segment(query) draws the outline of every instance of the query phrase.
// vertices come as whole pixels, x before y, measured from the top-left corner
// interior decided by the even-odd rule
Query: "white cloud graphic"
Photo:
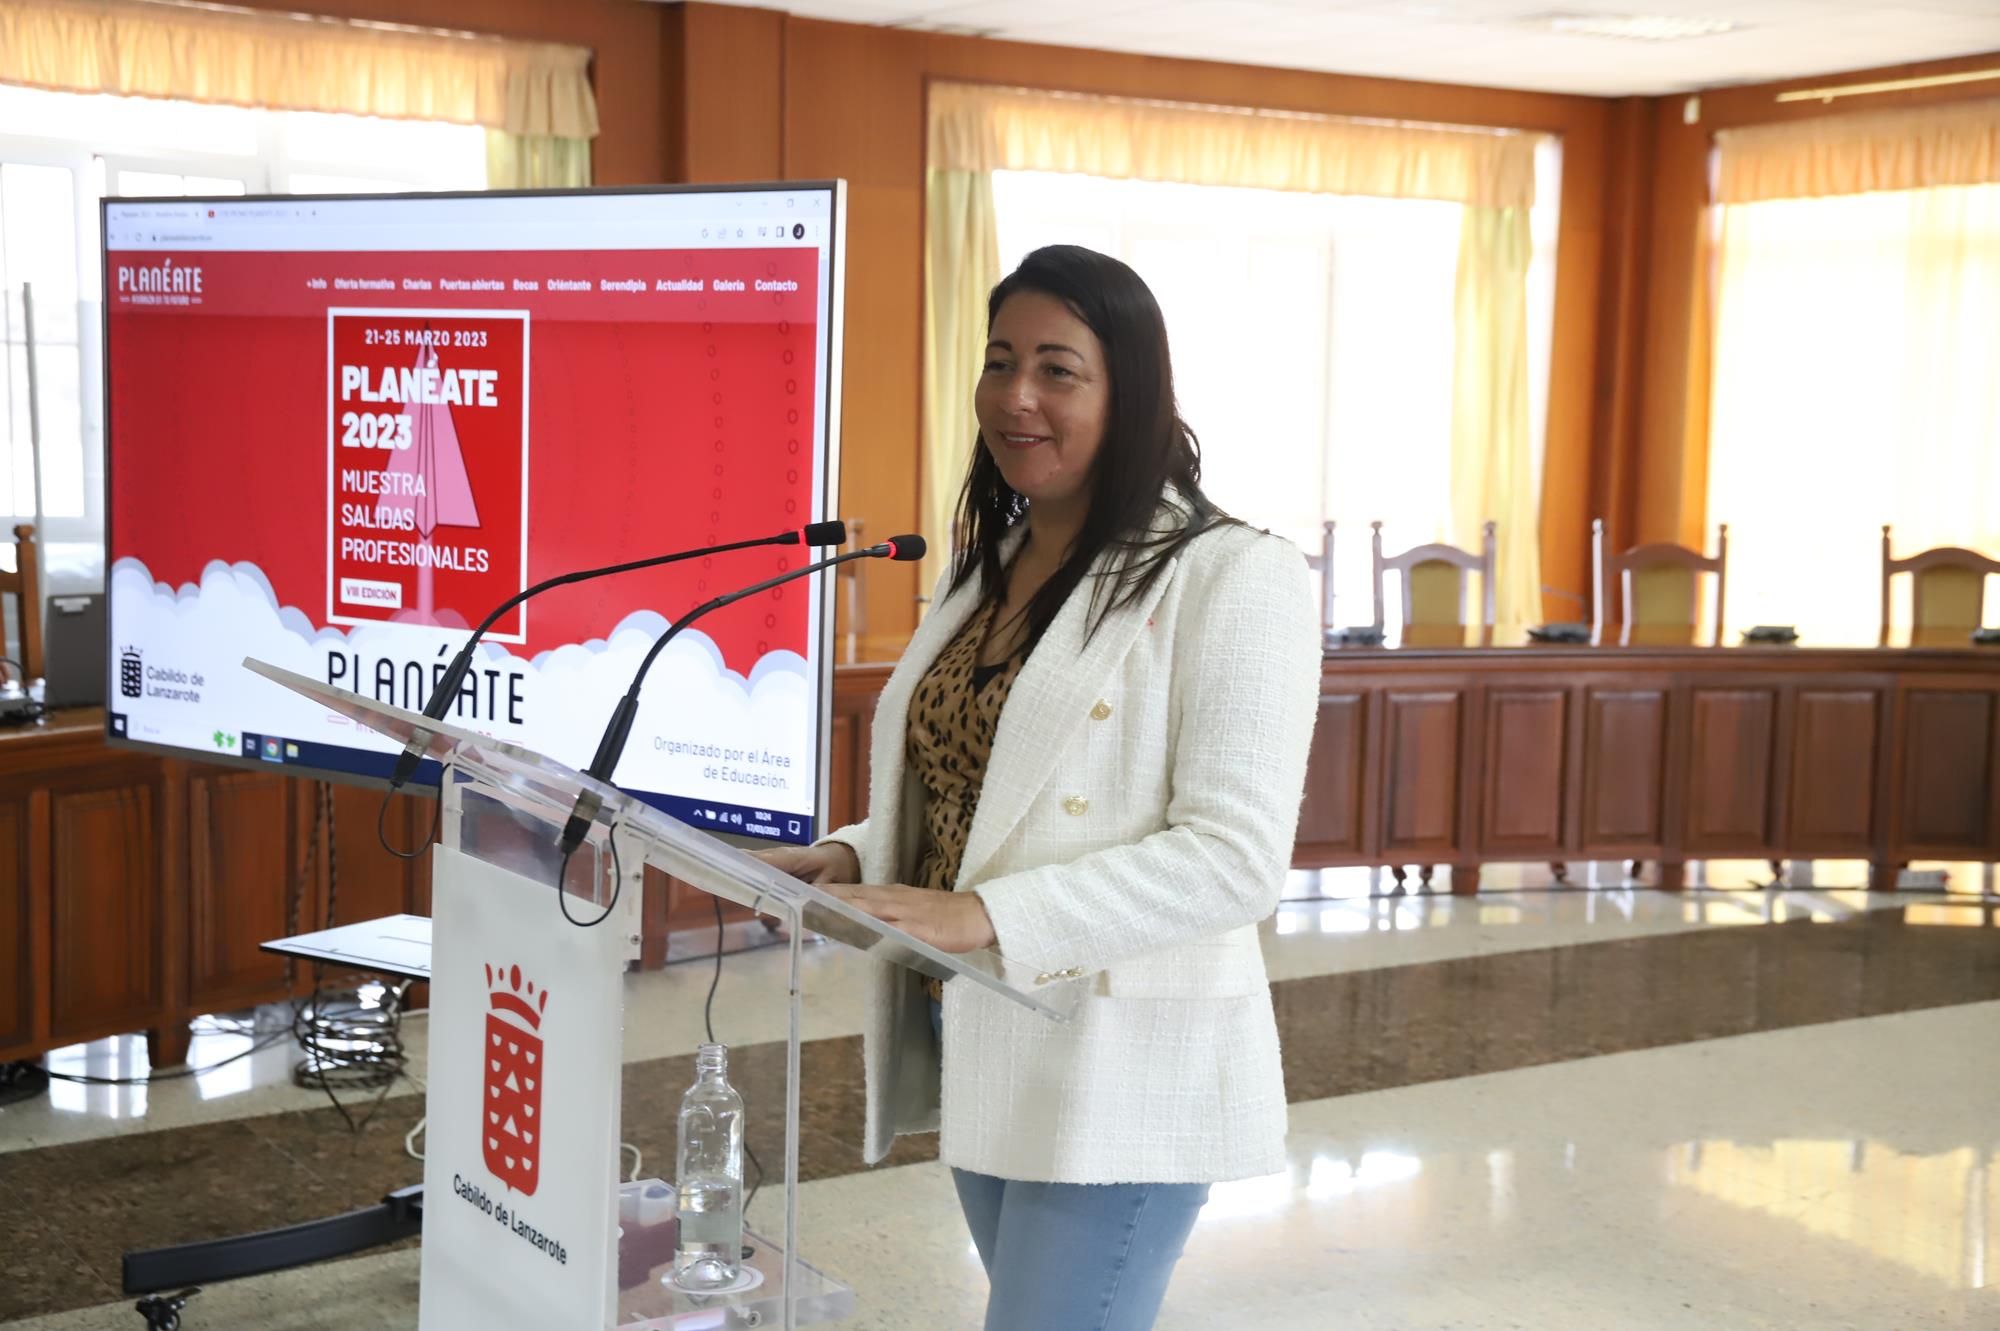
[[[115,667],[110,694],[134,739],[213,750],[215,733],[253,733],[387,751],[398,747],[241,667],[246,656],[415,710],[421,708],[437,675],[463,642],[463,632],[405,623],[320,628],[296,606],[281,606],[262,570],[248,562],[207,564],[199,581],[175,589],[156,581],[142,561],[124,557],[111,569],[111,631],[115,650],[139,646],[146,678],[146,697],[121,696]],[[698,628],[689,628],[663,650],[645,682],[640,709],[615,781],[626,788],[799,813],[811,812],[817,691],[804,658],[787,651],[768,652],[746,677],[728,669],[717,646]],[[609,714],[667,620],[649,609],[630,613],[604,638],[560,646],[524,660],[500,644],[482,643],[469,681],[473,698],[450,719],[581,767],[590,760]]]

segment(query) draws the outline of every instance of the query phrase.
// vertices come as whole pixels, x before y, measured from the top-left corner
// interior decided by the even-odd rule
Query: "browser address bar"
[[[629,222],[581,227],[550,223],[509,223],[479,228],[442,222],[300,224],[219,226],[199,231],[166,230],[143,226],[113,227],[105,238],[112,247],[139,249],[189,245],[222,249],[292,251],[472,251],[529,248],[560,250],[773,247],[817,246],[824,237],[824,223],[802,222],[784,223],[732,220],[726,224]]]

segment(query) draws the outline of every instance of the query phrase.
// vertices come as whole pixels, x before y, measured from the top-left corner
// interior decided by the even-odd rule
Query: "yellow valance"
[[[1535,134],[1501,129],[1458,128],[939,82],[930,88],[929,161],[932,170],[1038,170],[1197,184],[1401,198],[1427,198],[1496,209],[1533,206]]]
[[[600,127],[588,75],[589,50],[579,47],[508,40],[476,34],[163,0],[0,0],[0,81],[60,91],[169,98],[208,103],[476,124],[516,134],[591,139]]]
[[[1914,108],[1823,117],[1783,124],[1718,132],[1718,203],[1737,204],[1784,198],[1809,198],[1899,190],[2000,183],[2000,100],[1987,100],[1937,108]]]

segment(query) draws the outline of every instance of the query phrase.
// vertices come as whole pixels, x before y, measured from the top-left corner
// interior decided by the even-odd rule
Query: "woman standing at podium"
[[[1283,1170],[1287,1103],[1257,924],[1274,910],[1291,855],[1319,689],[1321,632],[1299,550],[1222,514],[1200,489],[1198,441],[1176,411],[1165,323],[1151,291],[1123,262],[1074,246],[1034,251],[990,295],[987,357],[974,395],[979,437],[959,506],[963,548],[881,695],[875,715],[869,817],[808,849],[765,852],[768,860],[949,952],[991,947],[1044,982],[1086,987],[1073,1022],[1059,1025],[970,985],[944,985],[886,964],[873,979],[865,1029],[868,1161],[886,1157],[897,1134],[936,1131],[990,1284],[987,1331],[1149,1328],[1210,1184]]]

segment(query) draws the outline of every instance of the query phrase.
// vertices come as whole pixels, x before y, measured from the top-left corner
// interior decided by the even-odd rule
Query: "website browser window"
[[[796,529],[832,513],[841,205],[836,186],[778,188],[520,195],[109,201],[104,210],[113,737],[200,754],[382,778],[393,764],[390,743],[241,669],[247,655],[417,711],[474,623],[524,586],[569,571]],[[806,842],[820,814],[828,609],[813,578],[731,605],[679,636],[653,669],[616,782],[679,817],[746,836]],[[612,707],[658,634],[703,600],[798,567],[813,555],[795,545],[734,552],[555,590],[511,610],[495,624],[447,719],[585,766]]]

